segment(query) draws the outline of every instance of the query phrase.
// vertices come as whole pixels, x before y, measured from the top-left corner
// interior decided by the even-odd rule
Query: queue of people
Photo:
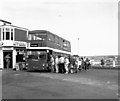
[[[64,74],[73,73],[77,73],[79,71],[84,70],[88,70],[89,69],[91,64],[90,65],[90,60],[87,58],[80,57],[82,58],[77,57],[63,56],[57,56],[53,57],[51,54],[50,59],[50,65],[48,65],[52,67],[50,67],[52,72],[61,73],[66,73]]]

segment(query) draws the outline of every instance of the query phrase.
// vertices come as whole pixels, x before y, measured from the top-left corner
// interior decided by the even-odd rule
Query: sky
[[[81,56],[85,56],[106,55],[117,55],[118,53],[118,1],[116,0],[1,0],[0,7],[0,19],[3,19],[12,22],[12,24],[21,27],[26,28],[30,30],[47,30],[64,38],[65,39],[69,40],[71,43],[71,48],[72,54],[77,54]]]

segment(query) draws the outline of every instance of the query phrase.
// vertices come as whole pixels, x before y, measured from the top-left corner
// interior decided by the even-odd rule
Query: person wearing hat
[[[5,56],[6,66],[7,69],[10,68],[10,58],[11,60],[10,54],[8,54]]]

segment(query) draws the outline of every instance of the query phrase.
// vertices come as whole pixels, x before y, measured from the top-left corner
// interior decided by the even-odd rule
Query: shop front
[[[3,68],[5,69],[9,69],[13,67],[13,61],[12,63],[13,57],[13,48],[11,47],[5,47],[1,50],[3,50]]]
[[[19,41],[7,42],[9,41],[5,42],[3,40],[2,45],[2,47],[0,47],[0,58],[1,56],[0,61],[0,68],[5,69],[15,69],[17,64],[18,65],[19,65],[20,68],[20,65],[23,65],[21,67],[25,68],[25,60],[26,46],[26,42],[17,42]]]
[[[3,25],[1,26],[0,27],[0,68],[5,69],[12,69],[16,68],[16,65],[19,65],[24,63],[25,65],[25,54],[27,45],[27,41],[28,31],[30,30],[23,28],[11,25]]]

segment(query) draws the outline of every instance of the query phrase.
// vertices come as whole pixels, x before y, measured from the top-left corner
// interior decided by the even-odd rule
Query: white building
[[[28,33],[28,29],[23,28],[11,25],[4,25],[0,26],[0,68],[7,68],[7,64],[8,64],[8,68],[15,68],[16,63],[22,61],[22,57],[25,52],[27,45],[27,39]],[[9,57],[9,62],[8,60]]]

